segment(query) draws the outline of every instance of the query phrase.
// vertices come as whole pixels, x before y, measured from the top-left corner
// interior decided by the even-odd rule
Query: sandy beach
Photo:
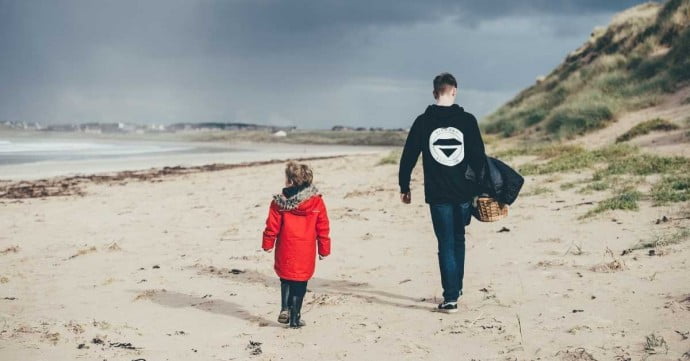
[[[468,229],[465,289],[457,314],[447,315],[433,312],[441,294],[435,239],[423,196],[420,165],[414,172],[412,205],[404,205],[398,200],[397,164],[377,165],[387,152],[310,161],[315,170],[315,183],[322,191],[332,219],[333,255],[318,263],[315,278],[310,281],[303,316],[308,326],[294,331],[275,322],[279,308],[279,282],[272,269],[272,255],[260,251],[260,240],[270,199],[283,183],[282,163],[173,175],[143,181],[82,183],[83,195],[0,200],[0,359],[5,360],[443,360],[680,360],[688,359],[690,322],[690,242],[659,244],[656,248],[626,251],[637,243],[688,227],[687,202],[657,207],[642,201],[639,212],[609,211],[586,221],[577,219],[605,195],[581,194],[569,189],[531,195],[527,192],[541,184],[557,185],[584,175],[528,176],[524,191],[507,218],[495,223],[472,222]]]

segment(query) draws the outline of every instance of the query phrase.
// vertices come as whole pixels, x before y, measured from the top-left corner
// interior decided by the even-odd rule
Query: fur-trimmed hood
[[[288,197],[282,194],[277,194],[273,196],[273,200],[282,210],[291,211],[297,209],[301,203],[315,196],[320,194],[318,190],[315,186],[311,185],[301,190],[296,194],[294,196]]]

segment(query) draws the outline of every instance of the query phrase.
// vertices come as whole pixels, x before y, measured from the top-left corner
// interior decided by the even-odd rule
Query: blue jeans
[[[430,204],[431,217],[435,234],[438,241],[438,254],[444,301],[449,302],[455,302],[462,293],[463,285],[465,253],[465,226],[471,215],[471,208],[470,203],[460,203],[456,204]]]

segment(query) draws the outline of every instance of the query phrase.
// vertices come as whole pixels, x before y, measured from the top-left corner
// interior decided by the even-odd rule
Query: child
[[[299,164],[291,161],[285,167],[286,185],[281,194],[275,195],[271,203],[264,233],[262,247],[264,251],[271,252],[275,244],[276,250],[274,268],[281,281],[281,310],[277,322],[288,324],[292,329],[306,325],[301,319],[301,309],[308,281],[314,273],[317,247],[320,260],[330,254],[329,222],[325,205],[317,189],[312,185],[313,175],[312,171],[306,164]]]

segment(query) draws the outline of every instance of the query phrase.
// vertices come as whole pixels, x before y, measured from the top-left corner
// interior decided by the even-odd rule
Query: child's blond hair
[[[312,184],[313,178],[313,173],[311,169],[308,165],[304,164],[299,164],[293,161],[287,163],[285,171],[286,178],[292,186],[308,186]]]

